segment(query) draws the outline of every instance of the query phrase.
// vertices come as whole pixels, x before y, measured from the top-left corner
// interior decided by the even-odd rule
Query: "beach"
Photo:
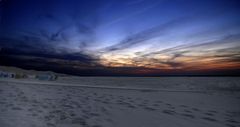
[[[17,80],[10,79],[8,80],[0,80],[0,126],[3,127],[161,127],[236,127],[240,126],[240,105],[239,78],[235,77],[154,77],[150,78],[138,77],[77,77],[67,77],[54,81],[39,81]]]

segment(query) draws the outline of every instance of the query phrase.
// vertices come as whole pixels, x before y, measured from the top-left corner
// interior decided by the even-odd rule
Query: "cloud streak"
[[[133,58],[137,61],[148,61],[146,67],[159,68],[159,69],[163,68],[174,69],[206,69],[213,68],[211,69],[222,68],[227,67],[228,65],[233,67],[240,68],[240,45],[239,43],[240,39],[240,35],[238,34],[236,35],[231,35],[226,37],[219,40],[214,41],[201,44],[196,44],[182,45],[175,47],[155,52],[144,54],[135,58]],[[144,63],[143,66],[145,66]]]
[[[182,25],[188,21],[186,17],[182,18],[180,18],[173,20],[172,20],[168,22],[151,28],[137,33],[129,36],[124,39],[118,43],[114,45],[108,47],[104,49],[106,52],[111,51],[116,51],[121,50],[132,47],[133,46],[139,44],[144,43],[149,40],[154,38],[163,36],[167,34],[171,29],[180,25]]]

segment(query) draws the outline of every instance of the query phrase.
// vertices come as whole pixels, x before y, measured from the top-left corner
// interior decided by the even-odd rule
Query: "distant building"
[[[27,78],[26,74],[18,73],[4,71],[0,71],[0,78],[13,78],[18,79],[23,78]]]
[[[36,74],[36,79],[40,80],[44,80],[49,81],[57,80],[57,75],[51,74],[38,74],[37,76]]]
[[[5,77],[6,73],[4,71],[0,71],[0,77],[3,78]]]
[[[36,75],[31,75],[29,74],[28,73],[27,78],[31,79],[35,79],[36,77]]]
[[[16,79],[27,78],[27,75],[25,74],[18,73],[14,75],[16,76],[15,77]]]
[[[0,70],[0,78],[11,78],[20,79],[25,78],[34,79],[43,80],[50,81],[57,80],[58,76],[54,74],[50,73],[42,74],[35,74],[37,75],[33,74],[29,74],[19,73],[15,73],[11,72],[3,71]]]
[[[0,78],[15,78],[16,74],[11,72],[1,71],[0,72]]]
[[[15,78],[16,74],[11,72],[8,73],[8,78]]]

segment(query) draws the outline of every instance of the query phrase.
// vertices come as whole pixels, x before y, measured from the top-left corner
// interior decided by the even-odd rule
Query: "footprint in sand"
[[[146,106],[143,108],[149,111],[153,111],[157,110],[157,109],[150,107]]]
[[[237,127],[237,126],[230,124],[225,124],[226,126],[231,127]]]
[[[13,107],[12,110],[24,110],[22,108],[18,107]]]
[[[228,119],[227,118],[226,123],[227,121],[226,126],[231,127],[238,127],[240,123],[240,122],[237,121],[233,119]]]
[[[195,116],[191,114],[182,113],[181,115],[189,118],[195,118]]]
[[[84,126],[88,125],[85,119],[84,119],[80,117],[76,117],[78,118],[74,118],[71,122],[73,124],[79,124]]]
[[[210,116],[214,116],[214,114],[212,113],[206,112],[208,113],[204,113],[205,115]]]
[[[179,105],[180,107],[187,108],[189,106],[183,105]]]
[[[202,117],[202,119],[213,122],[216,122],[217,120],[213,118],[209,117]]]
[[[192,108],[193,111],[195,111],[199,112],[201,110],[197,108]]]
[[[172,110],[163,110],[162,113],[170,115],[172,115],[176,114],[176,112]]]
[[[240,122],[237,121],[233,119],[227,119],[226,122],[237,124],[239,124]]]
[[[192,113],[192,111],[185,109],[184,108],[184,112],[188,113]]]
[[[52,123],[47,123],[47,125],[46,123],[47,127],[56,127],[56,125]]]

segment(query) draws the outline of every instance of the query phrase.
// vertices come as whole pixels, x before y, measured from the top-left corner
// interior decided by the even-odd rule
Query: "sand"
[[[203,77],[191,78],[187,77],[165,78],[124,78],[125,77],[117,78],[91,77],[75,78],[59,79],[59,81],[53,82],[18,80],[0,80],[0,126],[3,127],[194,127],[236,127],[240,126],[240,105],[239,78],[224,77],[218,78],[209,78]]]

